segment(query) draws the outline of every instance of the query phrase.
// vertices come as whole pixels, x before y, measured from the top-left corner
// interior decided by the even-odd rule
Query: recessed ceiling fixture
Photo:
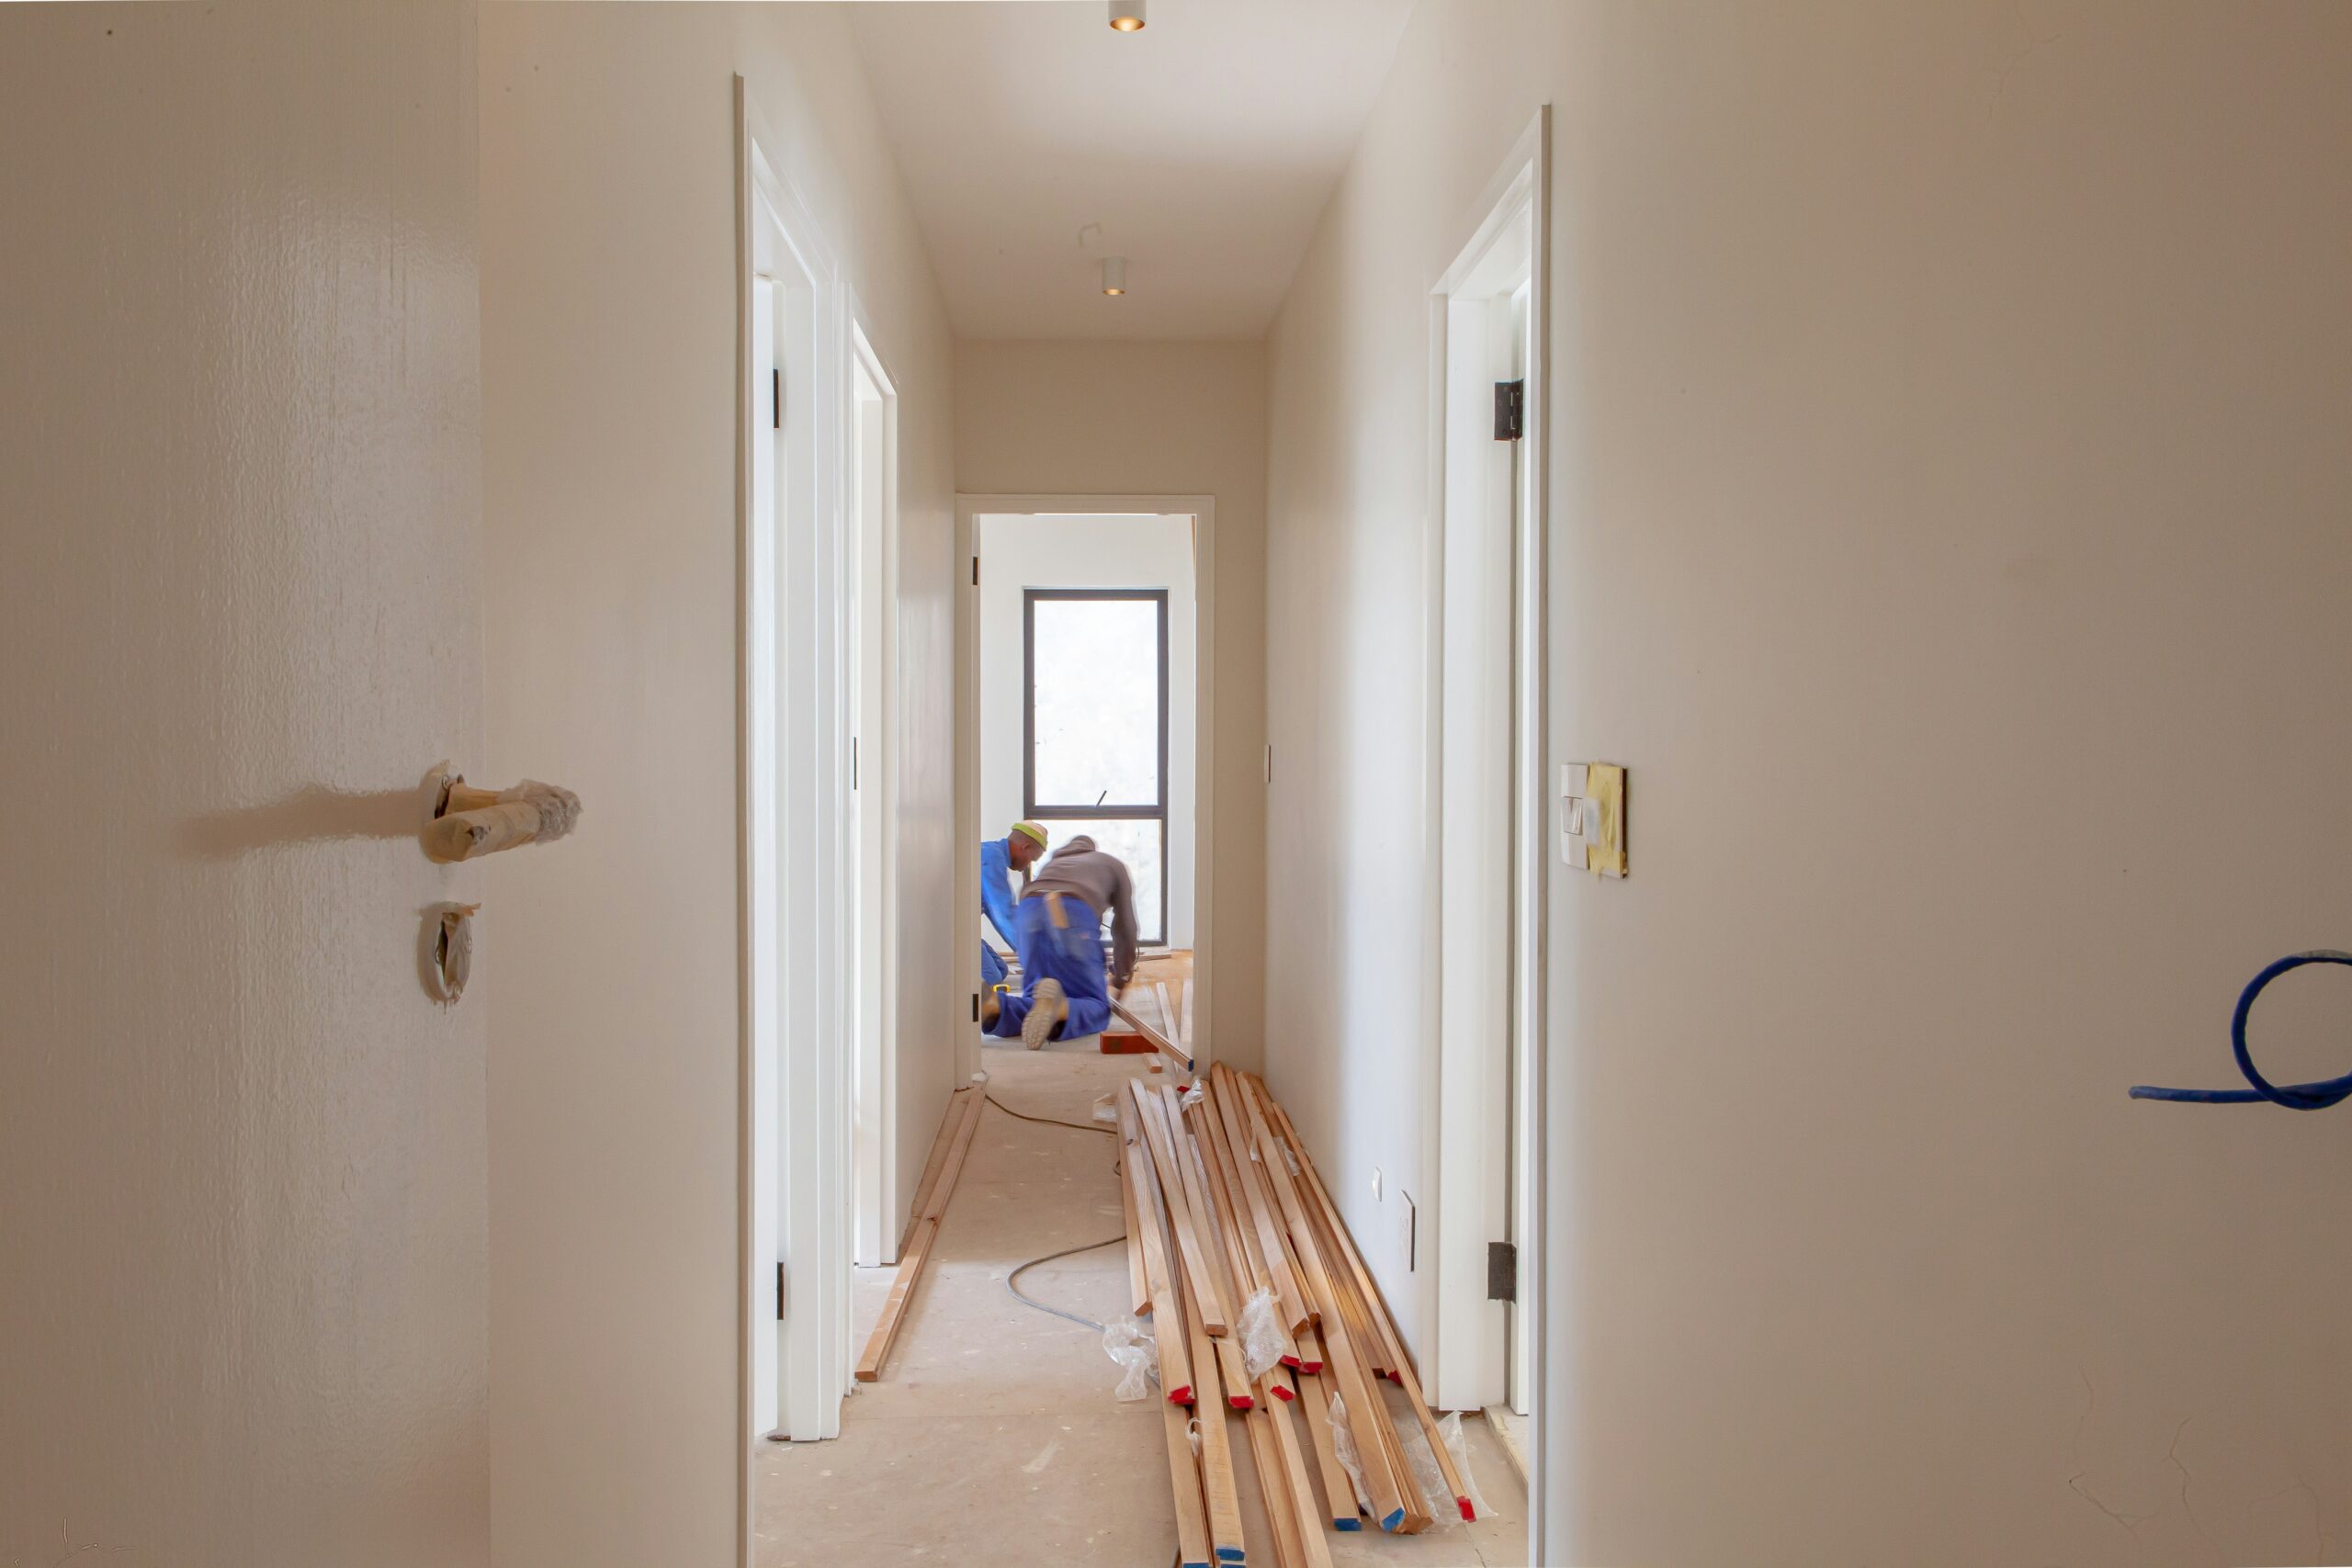
[[[1125,292],[1125,258],[1122,256],[1105,257],[1102,263],[1102,293],[1107,296],[1123,296]]]
[[[1123,32],[1135,32],[1142,30],[1146,25],[1146,0],[1110,0],[1108,7],[1109,24],[1112,28]]]

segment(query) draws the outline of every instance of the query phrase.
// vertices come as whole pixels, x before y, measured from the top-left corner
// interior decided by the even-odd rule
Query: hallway
[[[1176,1539],[1157,1398],[1122,1405],[1111,1396],[1118,1374],[1093,1332],[1014,1302],[1004,1280],[1023,1260],[1125,1234],[1115,1168],[1116,1136],[1018,1118],[1007,1111],[1085,1124],[1096,1100],[1146,1069],[1147,1057],[1014,1047],[984,1051],[989,1100],[918,1292],[880,1382],[859,1385],[832,1442],[769,1446],[756,1457],[756,1568],[819,1568],[952,1562],[961,1568],[1166,1568]],[[1421,1537],[1325,1532],[1334,1564],[1389,1564],[1406,1568],[1516,1567],[1525,1562],[1524,1486],[1484,1421],[1464,1421],[1474,1478],[1493,1512],[1468,1525],[1445,1511]],[[1020,1286],[1035,1299],[1102,1322],[1125,1312],[1125,1248],[1109,1245],[1027,1269]],[[856,1331],[861,1342],[880,1309],[894,1269],[859,1270]],[[1254,1493],[1253,1467],[1236,1464],[1252,1549],[1270,1538]]]
[[[2316,1223],[2352,1184],[2347,669],[2352,663],[2352,2],[2219,0],[23,0],[0,16],[0,1568],[2123,1568],[2343,1563],[2352,1539],[2352,1255]],[[1094,1001],[1092,933],[1070,898],[1114,931],[1102,968],[1163,947],[1201,960],[1163,1059],[979,1041],[996,938]],[[1148,1305],[1159,1382],[1211,1408],[1119,1399],[1098,1326]],[[1462,1416],[1468,1475],[1415,1476],[1442,1411]],[[1374,1526],[1348,1531],[1345,1436]]]

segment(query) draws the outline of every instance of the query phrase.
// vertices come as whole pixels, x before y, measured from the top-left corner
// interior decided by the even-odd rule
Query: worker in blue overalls
[[[980,852],[980,880],[984,919],[994,927],[1007,946],[1018,953],[1019,945],[1011,876],[1015,872],[1024,872],[1044,852],[1048,840],[1046,829],[1037,822],[1025,820],[1016,823],[1004,839],[984,841]],[[981,953],[984,989],[990,994],[1005,980],[1008,968],[984,935]]]
[[[1120,859],[1098,849],[1091,836],[1074,836],[1034,874],[1016,908],[1017,949],[1023,971],[1023,988],[1019,993],[991,989],[982,995],[981,1020],[987,1032],[999,1037],[1020,1036],[1028,1049],[1038,1050],[1048,1039],[1075,1039],[1099,1032],[1110,1020],[1112,988],[1124,992],[1136,963],[1136,930],[1130,873]],[[1102,931],[1107,921],[1112,949],[1105,954]]]

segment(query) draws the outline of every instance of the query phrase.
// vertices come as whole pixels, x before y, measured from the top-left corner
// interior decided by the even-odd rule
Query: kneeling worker
[[[1123,861],[1097,849],[1090,836],[1073,838],[1035,870],[1015,909],[1016,946],[1023,972],[1023,994],[984,994],[981,1021],[989,1033],[1007,1038],[1018,1033],[1028,1049],[1036,1050],[1049,1038],[1079,1037],[1102,1032],[1111,1018],[1101,930],[1106,911],[1112,925],[1111,982],[1124,991],[1136,967],[1136,945],[1131,877]]]
[[[1004,839],[983,841],[980,852],[980,881],[984,918],[1017,953],[1019,946],[1011,877],[1012,872],[1024,872],[1046,851],[1047,831],[1040,823],[1025,820],[1015,823]],[[983,933],[981,954],[983,987],[990,991],[1007,976],[1006,965]]]

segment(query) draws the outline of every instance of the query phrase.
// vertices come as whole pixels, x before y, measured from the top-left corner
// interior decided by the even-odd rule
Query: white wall
[[[1362,148],[1297,276],[1271,344],[1269,726],[1301,765],[1278,769],[1268,821],[1270,1069],[1410,1325],[1419,1311],[1365,1178],[1420,1179],[1416,966],[1431,883],[1418,849],[1428,372],[1426,290],[1463,241],[1476,196],[1540,101],[1555,105],[1553,535],[1554,756],[1631,764],[1632,878],[1555,886],[1547,1562],[2303,1562],[2340,1556],[2352,1526],[2352,1255],[2327,1238],[2328,1215],[2352,1180],[2351,1114],[2135,1105],[2132,1082],[2229,1083],[2225,1026],[2239,984],[2273,955],[2345,940],[2342,870],[2352,853],[2338,673],[2352,662],[2352,446],[2344,257],[2352,252],[2352,11],[2326,4],[1518,5],[1423,0]],[[2345,987],[2318,981],[2264,1003],[2258,1050],[2284,1077],[2341,1072]]]
[[[980,784],[982,833],[997,838],[1023,815],[1023,735],[1024,591],[1033,588],[1162,588],[1168,590],[1169,813],[1167,939],[1171,946],[1189,947],[1193,938],[1196,678],[1193,521],[1190,516],[1026,516],[982,514],[976,522],[983,567],[980,589]],[[1057,844],[1062,835],[1048,822]]]
[[[973,494],[1207,494],[1215,497],[1213,710],[1214,842],[1209,845],[1213,978],[1199,1032],[1220,1058],[1245,1071],[1259,1066],[1266,992],[1264,833],[1266,359],[1260,343],[1000,341],[960,343],[956,356],[956,488]]]
[[[508,926],[503,867],[437,868],[420,851],[426,768],[479,750],[481,512],[472,14],[454,0],[315,7],[242,2],[234,6],[0,6],[0,1562],[177,1563],[193,1568],[475,1568],[488,1561],[484,1003],[431,1001],[418,965],[424,910],[445,897],[481,898],[488,967]]]
[[[495,1535],[502,1563],[704,1567],[735,1562],[741,1494],[737,795],[736,182],[731,75],[741,71],[779,143],[773,149],[861,299],[900,397],[900,1190],[910,1191],[948,1095],[963,994],[948,990],[950,826],[951,337],[839,7],[492,5],[481,23],[484,434],[490,535],[488,772],[558,778],[581,790],[589,814],[574,852],[536,866],[499,952],[492,1078]]]

